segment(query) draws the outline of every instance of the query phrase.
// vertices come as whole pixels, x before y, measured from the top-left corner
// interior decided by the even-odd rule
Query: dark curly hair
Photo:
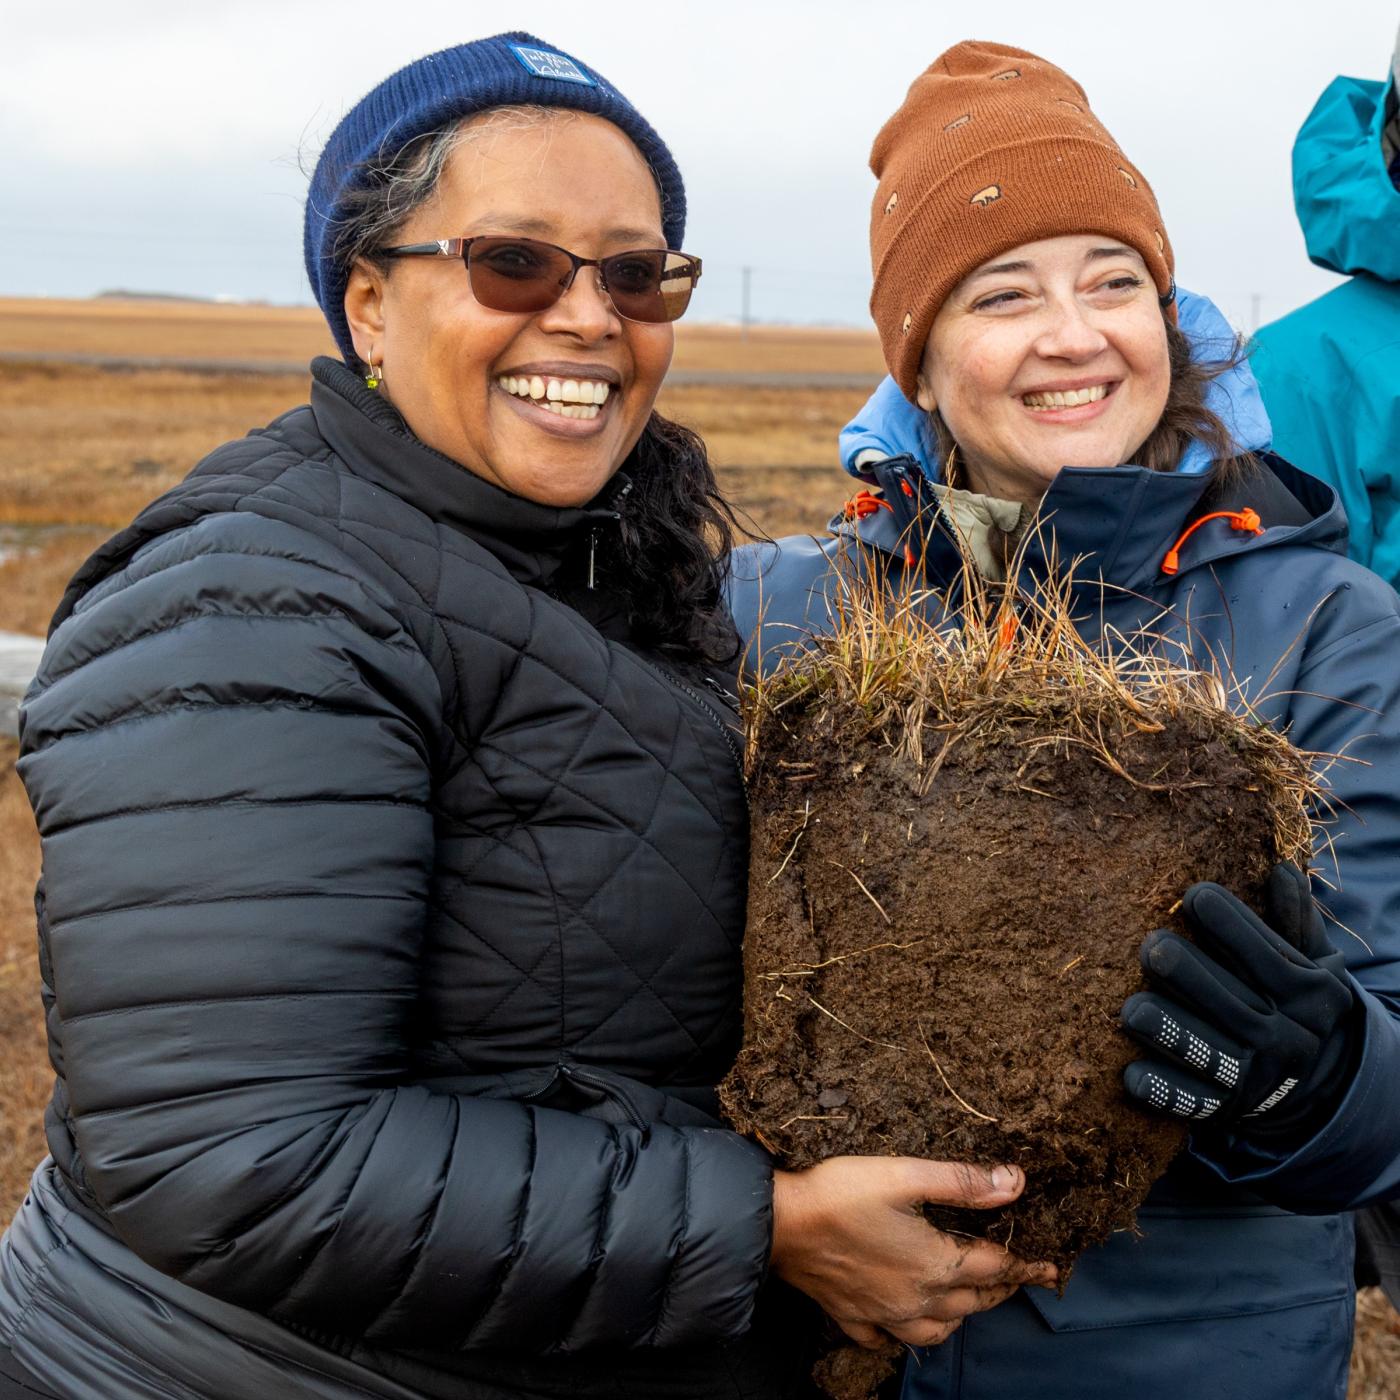
[[[733,508],[719,490],[703,439],[694,431],[653,412],[640,438],[621,469],[631,479],[632,489],[617,533],[601,555],[610,575],[620,581],[632,632],[639,642],[665,652],[723,664],[737,657],[739,641],[724,598],[724,585],[738,525]]]

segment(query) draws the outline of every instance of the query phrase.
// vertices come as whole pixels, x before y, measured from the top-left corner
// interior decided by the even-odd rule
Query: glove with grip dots
[[[1355,1072],[1361,1037],[1353,990],[1340,953],[1329,943],[1305,873],[1292,864],[1279,864],[1271,871],[1266,888],[1266,918],[1260,916],[1220,886],[1208,883],[1192,885],[1183,898],[1183,915],[1195,942],[1163,929],[1148,934],[1141,948],[1142,968],[1153,990],[1129,997],[1121,1013],[1122,1028],[1149,1054],[1125,1067],[1123,1083],[1136,1104],[1156,1113],[1259,1138],[1306,1134],[1322,1124],[1340,1102]]]

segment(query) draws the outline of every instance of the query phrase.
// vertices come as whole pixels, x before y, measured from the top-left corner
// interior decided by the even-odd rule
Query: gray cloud
[[[686,244],[707,259],[695,313],[712,319],[737,315],[741,266],[753,267],[754,310],[761,318],[864,322],[867,279],[868,144],[911,80],[941,49],[972,33],[1042,52],[1082,82],[1101,117],[1154,184],[1176,248],[1182,282],[1212,295],[1238,322],[1249,323],[1254,296],[1266,320],[1324,291],[1333,279],[1307,265],[1291,206],[1288,157],[1293,136],[1322,87],[1339,71],[1380,78],[1387,70],[1397,16],[1385,1],[1319,9],[1303,0],[1254,0],[1228,5],[1188,0],[1168,8],[1067,11],[1027,0],[977,8],[916,2],[723,3],[672,9],[535,4],[517,22],[601,68],[643,109],[673,147],[689,186],[692,215]],[[300,267],[301,158],[313,153],[344,108],[393,68],[431,50],[494,31],[500,11],[438,2],[386,7],[368,0],[245,0],[235,7],[143,2],[114,7],[82,1],[62,7],[25,6],[8,14],[0,118],[6,132],[0,293],[82,295],[117,286],[295,301],[309,299]],[[657,35],[664,14],[683,17],[682,39]]]

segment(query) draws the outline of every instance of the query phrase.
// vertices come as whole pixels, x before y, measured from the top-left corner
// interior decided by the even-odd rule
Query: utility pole
[[[742,276],[741,338],[746,342],[749,336],[750,314],[751,300],[750,302],[752,266],[745,266],[741,270]]]

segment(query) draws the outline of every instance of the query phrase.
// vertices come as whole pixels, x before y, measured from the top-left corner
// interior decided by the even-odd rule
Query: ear
[[[343,305],[356,354],[365,364],[378,363],[382,357],[386,323],[384,272],[367,261],[359,258],[351,269],[347,282]]]
[[[928,378],[921,367],[916,379],[916,404],[927,413],[933,413],[937,406],[936,399]]]

